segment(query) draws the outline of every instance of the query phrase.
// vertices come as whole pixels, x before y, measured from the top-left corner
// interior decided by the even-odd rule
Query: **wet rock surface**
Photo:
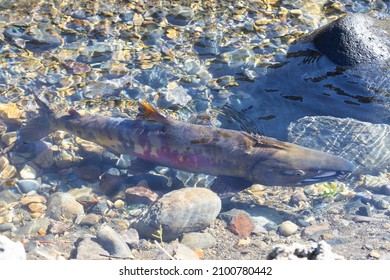
[[[76,242],[76,249],[74,254],[74,258],[80,260],[105,260],[109,258],[110,253],[102,248],[98,243],[94,241],[90,238],[82,238]]]
[[[313,42],[317,49],[323,53],[334,62],[340,65],[349,66],[355,66],[359,64],[376,62],[385,62],[389,60],[390,56],[390,19],[385,19],[381,20],[363,14],[355,13],[351,13],[322,27],[314,32],[303,40],[305,42]]]
[[[74,221],[78,215],[84,214],[84,210],[82,205],[76,201],[76,200],[71,194],[67,193],[54,193],[49,197],[48,202],[47,215],[54,219],[59,220],[66,219]]]
[[[97,234],[97,241],[108,253],[114,257],[126,259],[127,258],[133,258],[132,254],[129,247],[127,245],[123,238],[114,230],[110,227],[106,225],[102,225],[98,231]]]
[[[163,196],[154,204],[150,208],[142,218],[134,225],[142,238],[151,238],[161,226],[162,232],[162,239],[169,241],[180,237],[183,233],[203,230],[213,222],[221,210],[221,200],[216,194],[209,190],[204,188],[184,188],[179,190],[173,191]]]

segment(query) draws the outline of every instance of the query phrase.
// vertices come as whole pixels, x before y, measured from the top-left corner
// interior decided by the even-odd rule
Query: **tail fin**
[[[3,155],[7,153],[12,150],[22,152],[26,150],[26,147],[30,146],[29,144],[40,140],[55,131],[55,121],[56,117],[53,111],[48,104],[47,100],[41,98],[35,93],[33,93],[35,97],[36,104],[38,105],[38,115],[34,118],[27,120],[20,128],[20,124],[15,128],[17,132],[17,138],[15,142],[4,149],[0,150],[0,155]],[[11,127],[6,122],[7,130]]]
[[[34,93],[35,101],[39,108],[38,109],[39,113],[37,117],[28,120],[22,127],[18,132],[18,140],[25,142],[31,142],[39,140],[43,138],[51,133],[55,131],[55,114],[48,103],[48,101],[44,99],[39,97],[36,93]]]

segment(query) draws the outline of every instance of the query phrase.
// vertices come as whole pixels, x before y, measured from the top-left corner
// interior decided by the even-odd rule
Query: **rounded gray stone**
[[[278,228],[278,231],[280,235],[287,237],[295,233],[299,228],[296,224],[290,221],[286,221],[282,223],[281,223]]]
[[[205,188],[184,188],[167,193],[154,204],[147,211],[134,226],[141,238],[154,238],[161,225],[162,231],[162,239],[165,241],[170,241],[179,237],[184,233],[201,231],[213,222],[221,210],[221,200],[215,193]]]
[[[118,258],[125,258],[123,259],[133,258],[133,256],[130,249],[123,238],[113,229],[110,227],[106,225],[102,225],[98,231],[97,234],[97,240],[100,245],[111,255]]]
[[[82,205],[78,202],[76,200],[71,194],[58,192],[53,194],[49,196],[47,204],[47,210],[46,214],[50,217],[56,220],[60,221],[66,219],[74,221],[76,217],[84,213],[84,209]]]
[[[80,238],[76,243],[76,247],[75,258],[81,260],[107,260],[109,255],[110,254],[90,238]]]
[[[41,185],[41,184],[39,181],[31,179],[23,179],[25,180],[20,180],[17,184],[21,192],[26,193],[37,190]]]
[[[181,240],[181,243],[192,249],[198,248],[199,249],[205,249],[210,248],[215,246],[217,242],[216,241],[215,237],[208,233],[194,232],[190,232],[192,233],[188,233],[184,234]]]

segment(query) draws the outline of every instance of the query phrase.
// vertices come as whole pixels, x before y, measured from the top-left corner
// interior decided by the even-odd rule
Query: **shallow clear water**
[[[288,48],[295,39],[342,15],[346,11],[363,12],[378,17],[389,16],[389,2],[343,1],[333,5],[325,1],[260,1],[208,1],[202,4],[176,0],[173,8],[168,0],[145,4],[129,1],[84,1],[80,3],[54,1],[12,1],[0,3],[0,103],[16,103],[20,110],[34,111],[31,92],[45,93],[54,104],[64,104],[98,114],[135,116],[137,99],[144,98],[165,112],[180,120],[260,133],[284,140],[288,140],[288,125],[305,116],[329,115],[341,118],[349,117],[375,124],[389,124],[389,69],[364,68],[341,70],[324,57],[303,56]],[[90,185],[87,179],[72,172],[72,168],[99,162],[99,172],[103,173],[113,168],[118,172],[126,172],[117,166],[115,155],[89,153],[79,147],[72,136],[58,134],[46,139],[49,145],[55,145],[54,158],[63,157],[50,166],[37,170],[45,183],[57,185],[65,190],[72,186]],[[180,172],[176,174],[162,167],[145,176],[126,178],[134,183],[146,178],[151,186],[173,186],[178,179],[188,186],[210,184],[212,178]],[[35,155],[13,154],[9,161],[19,170]],[[388,163],[384,162],[379,170],[386,171]],[[23,113],[22,119],[30,118],[31,113]],[[334,152],[339,153],[346,147],[340,147]],[[336,126],[332,133],[339,134]],[[322,148],[331,151],[332,146]]]

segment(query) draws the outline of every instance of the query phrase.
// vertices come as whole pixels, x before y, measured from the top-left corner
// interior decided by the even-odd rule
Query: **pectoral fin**
[[[218,176],[214,181],[210,188],[210,189],[216,193],[222,198],[226,198],[234,196],[234,195],[243,190],[251,186],[253,183],[244,179],[236,177],[228,176]]]

